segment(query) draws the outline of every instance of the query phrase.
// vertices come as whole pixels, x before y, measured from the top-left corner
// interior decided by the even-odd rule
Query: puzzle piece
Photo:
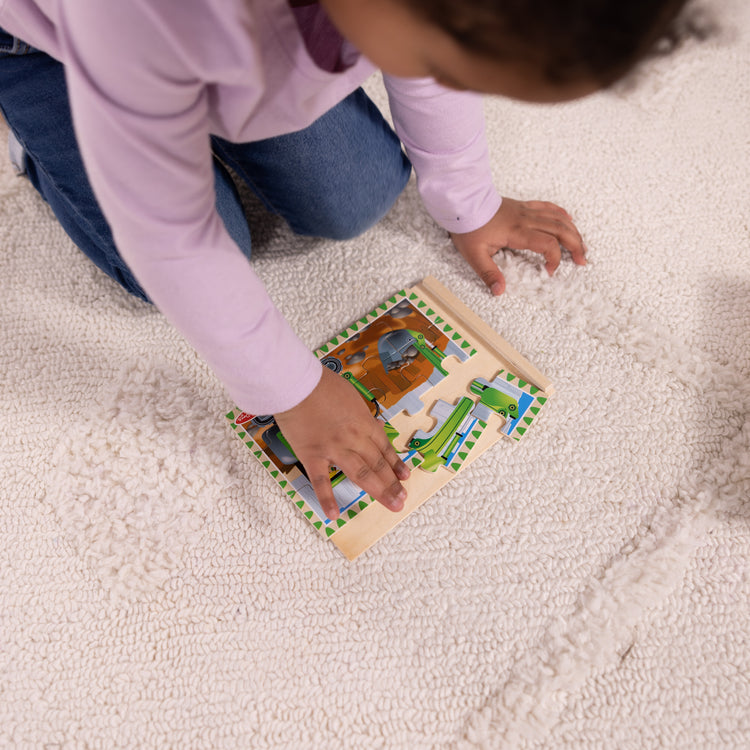
[[[353,518],[357,510],[365,509],[371,500],[369,496],[344,475],[336,466],[331,468],[331,483],[340,514],[348,514],[351,510]],[[304,500],[307,505],[317,518],[323,522],[325,527],[335,523],[326,517],[307,475],[303,473],[290,483]],[[360,509],[359,505],[360,502],[364,503]]]
[[[421,470],[434,472],[441,465],[455,472],[460,469],[490,420],[495,415],[503,420],[499,433],[517,440],[523,435],[546,400],[544,396],[535,397],[530,391],[540,391],[506,370],[501,370],[491,382],[482,377],[472,378],[468,388],[471,397],[465,396],[452,403],[439,398],[433,404],[428,413],[433,419],[433,425],[428,429],[418,429],[407,442],[407,449],[422,456]]]
[[[472,413],[479,419],[486,422],[492,413],[499,414],[505,421],[500,433],[518,440],[525,433],[547,398],[533,393],[539,393],[539,389],[527,383],[512,373],[501,370],[491,382],[481,377],[473,379],[468,389],[471,393],[480,397]]]
[[[420,469],[427,471],[436,471],[439,466],[445,466],[454,472],[460,469],[469,452],[486,427],[486,422],[482,421],[472,413],[475,403],[470,397],[462,397],[454,405],[439,399],[433,406],[429,414],[436,419],[436,425],[429,433],[418,429],[408,442],[408,448],[416,451],[424,457]]]
[[[300,475],[291,481],[291,485],[298,494],[303,498],[309,509],[323,524],[323,529],[332,528],[339,528],[348,520],[355,517],[358,512],[364,509],[374,500],[355,484],[336,466],[330,467],[329,474],[333,493],[341,516],[335,523],[327,518],[318,500],[311,483],[302,465],[298,464]],[[385,422],[384,429],[392,443],[398,433],[389,423]],[[406,463],[413,456],[399,453],[401,459]],[[289,448],[293,460],[296,464],[296,458]],[[306,512],[308,519],[313,517]],[[413,466],[420,465],[417,461]],[[279,436],[283,439],[279,431]],[[284,439],[284,444],[288,446]]]
[[[321,362],[350,381],[370,403],[376,415],[388,420],[402,411],[414,416],[425,408],[424,395],[448,375],[448,363],[452,357],[459,362],[466,361],[476,351],[455,329],[443,330],[438,326],[442,319],[431,309],[421,311],[401,293],[392,299],[398,300],[372,320],[362,319],[356,330],[342,332],[341,339],[336,338],[336,348],[327,350]]]

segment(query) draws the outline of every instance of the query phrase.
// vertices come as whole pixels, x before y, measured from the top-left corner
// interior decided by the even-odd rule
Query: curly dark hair
[[[620,78],[647,55],[670,51],[686,36],[703,37],[709,32],[708,25],[686,16],[684,9],[689,0],[401,0],[404,4],[427,20],[448,33],[463,46],[479,54],[498,59],[513,59],[538,66],[545,77],[555,84],[583,78],[591,78],[606,86]]]

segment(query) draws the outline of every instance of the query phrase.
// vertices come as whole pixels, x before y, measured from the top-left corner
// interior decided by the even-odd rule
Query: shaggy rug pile
[[[628,84],[575,103],[545,107],[488,99],[487,125],[497,183],[508,196],[556,201],[573,215],[589,247],[588,267],[566,263],[549,279],[536,255],[506,252],[497,256],[509,286],[502,298],[492,298],[421,207],[413,181],[384,222],[349,243],[301,240],[249,201],[257,269],[275,300],[312,349],[400,289],[433,274],[554,381],[557,391],[522,442],[501,441],[354,563],[316,533],[230,430],[224,415],[233,406],[216,378],[155,310],[127,296],[77,252],[29,184],[0,159],[0,746],[26,748],[397,748],[747,748],[750,736],[750,12],[744,0],[713,1],[709,6],[722,29],[646,65]],[[384,105],[382,84],[374,77],[368,90]]]

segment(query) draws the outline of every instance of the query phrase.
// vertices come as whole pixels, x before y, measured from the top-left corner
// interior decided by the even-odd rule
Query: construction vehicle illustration
[[[376,415],[382,415],[386,421],[402,410],[413,413],[424,406],[419,399],[431,387],[436,385],[448,375],[444,360],[453,355],[459,362],[470,358],[471,350],[465,342],[453,340],[449,335],[435,327],[427,318],[407,301],[402,300],[355,335],[328,351],[321,362],[329,368],[347,378],[371,404],[377,403]]]
[[[454,459],[464,446],[463,457],[474,443],[466,444],[471,433],[483,430],[492,413],[502,416],[505,422],[501,430],[506,436],[511,434],[533,399],[530,395],[510,383],[499,374],[491,383],[483,378],[474,379],[469,386],[470,393],[480,397],[478,401],[466,396],[461,398],[456,405],[439,400],[429,414],[437,420],[431,432],[417,431],[408,442],[408,448],[416,451],[424,458],[421,468],[428,471],[434,471],[441,465],[452,467],[460,465],[460,461],[454,464]]]
[[[502,433],[509,436],[513,433],[529,407],[535,399],[523,390],[509,382],[505,374],[502,370],[491,383],[483,378],[477,378],[472,381],[469,387],[470,392],[480,397],[472,413],[482,421],[486,423],[492,413],[498,414],[505,419],[505,423],[501,429]]]
[[[456,406],[441,400],[437,401],[430,413],[438,422],[431,432],[417,431],[408,442],[408,448],[416,451],[424,458],[420,468],[427,471],[435,471],[439,465],[449,465],[468,438],[472,430],[477,424],[478,420],[471,412],[475,404],[470,397],[462,397]]]
[[[420,354],[444,376],[449,374],[442,366],[442,360],[446,357],[445,353],[426,339],[424,333],[418,332],[411,329],[399,329],[385,334],[378,340],[378,352],[383,365],[387,372],[405,367]]]
[[[481,396],[478,403],[482,405],[506,418],[514,419],[518,417],[519,411],[519,405],[517,400],[513,396],[494,387],[485,381],[478,379],[472,381],[469,389],[473,394]]]

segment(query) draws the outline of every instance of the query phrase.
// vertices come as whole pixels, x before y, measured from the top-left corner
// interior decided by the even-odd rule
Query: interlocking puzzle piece
[[[453,357],[458,363],[468,360],[477,350],[430,308],[415,297],[416,305],[401,292],[389,300],[390,306],[382,306],[373,314],[364,317],[354,326],[344,331],[331,342],[334,346],[327,345],[320,350],[323,364],[348,379],[370,403],[376,415],[388,420],[402,411],[414,416],[424,409],[423,395],[449,375],[446,361]]]
[[[348,520],[355,517],[357,513],[365,508],[372,502],[372,498],[355,484],[337,466],[331,466],[329,472],[329,477],[334,497],[341,515],[333,528],[339,528]],[[311,483],[302,465],[298,463],[299,475],[291,481],[291,485],[294,489],[305,501],[307,508],[303,511],[309,520],[313,517],[308,511],[312,512],[323,524],[322,530],[330,528],[333,523],[325,514],[318,500]],[[391,443],[399,434],[390,423],[385,422],[383,427]],[[397,454],[406,464],[412,457],[414,452]],[[280,431],[279,436],[284,445],[289,448],[292,460],[295,464],[297,460]],[[420,465],[419,462],[412,462],[412,466]],[[271,443],[266,439],[267,445]]]
[[[341,515],[335,522],[328,519],[322,509],[303,466],[299,461],[271,415],[261,416],[230,412],[227,416],[238,435],[316,529],[325,536],[330,536],[372,503],[372,498],[358,487],[337,467],[330,467],[329,474],[333,493]],[[399,453],[402,460],[414,467],[420,464],[413,451],[407,454]],[[398,432],[386,421],[383,428],[391,441],[398,437]]]
[[[515,375],[504,370],[501,370],[491,383],[482,377],[473,379],[469,388],[470,392],[479,396],[479,400],[472,413],[479,419],[486,422],[493,412],[503,417],[506,421],[501,429],[502,434],[518,440],[524,433],[546,401],[546,397],[533,394],[540,393],[538,388],[522,380]]]
[[[369,500],[369,496],[344,475],[337,467],[331,467],[330,475],[333,492],[340,513],[344,514],[357,506],[360,501]],[[319,502],[311,484],[306,474],[304,472],[290,483],[304,500],[309,508],[326,527],[332,523],[326,516]]]
[[[474,400],[463,396],[457,403],[451,404],[443,400],[438,400],[432,407],[429,415],[436,419],[436,425],[429,433],[418,429],[408,442],[408,448],[419,452],[424,458],[420,468],[426,471],[435,471],[440,466],[445,466],[454,472],[460,469],[469,452],[486,427],[486,423],[473,414]]]
[[[383,411],[383,416],[390,421],[394,416],[403,411],[414,417],[426,407],[422,397],[433,388],[433,383],[429,382],[424,382],[412,390],[404,394],[400,400],[391,407]]]

